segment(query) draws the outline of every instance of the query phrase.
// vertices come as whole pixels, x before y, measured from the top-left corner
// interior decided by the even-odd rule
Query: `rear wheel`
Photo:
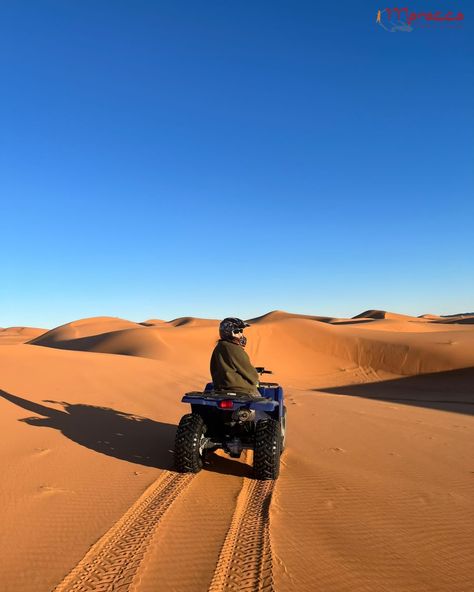
[[[255,436],[254,459],[254,469],[255,477],[260,480],[270,480],[277,479],[279,473],[282,438],[280,422],[273,419],[265,419],[257,422]]]
[[[203,463],[204,446],[206,442],[205,434],[206,428],[204,421],[200,415],[191,413],[183,416],[178,426],[175,439],[175,464],[177,471],[185,473],[197,473],[202,469]]]
[[[285,448],[286,442],[286,437],[287,409],[285,405],[283,408],[283,415],[280,421],[281,423],[281,449],[280,453],[282,453]]]

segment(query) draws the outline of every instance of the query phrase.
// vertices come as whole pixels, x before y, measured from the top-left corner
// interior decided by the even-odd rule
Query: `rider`
[[[210,360],[210,369],[214,387],[217,391],[221,390],[260,396],[257,388],[259,376],[257,371],[250,362],[249,356],[244,349],[247,340],[243,335],[243,329],[251,325],[238,318],[229,317],[220,322],[219,329],[220,338],[215,347]]]

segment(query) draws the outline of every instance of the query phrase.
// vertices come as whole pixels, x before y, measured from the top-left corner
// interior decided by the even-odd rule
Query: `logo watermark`
[[[459,12],[455,15],[453,11],[449,11],[443,15],[441,11],[429,12],[418,12],[407,7],[401,8],[395,7],[391,8],[379,9],[377,12],[376,23],[385,30],[389,32],[411,32],[416,29],[429,27],[448,26],[455,27],[460,25],[460,23],[464,18],[464,14]]]

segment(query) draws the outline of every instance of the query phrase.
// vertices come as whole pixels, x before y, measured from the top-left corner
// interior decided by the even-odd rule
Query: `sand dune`
[[[59,343],[106,333],[106,332],[117,331],[124,329],[135,328],[139,328],[140,324],[115,317],[92,317],[73,321],[57,327],[30,341],[30,343],[52,347]]]
[[[46,329],[26,327],[9,327],[7,328],[0,328],[0,345],[12,344],[17,343],[23,343],[30,340],[43,334],[48,331]]]
[[[137,356],[147,357],[155,359],[161,359],[166,356],[167,346],[156,331],[146,331],[136,328],[105,332],[100,334],[71,339],[56,340],[53,346],[49,340],[31,340],[29,344],[73,350]]]
[[[145,326],[150,326],[161,325],[165,323],[166,323],[166,321],[158,319],[148,319],[148,320],[141,322],[138,324]]]
[[[372,309],[363,312],[353,317],[355,319],[361,318],[368,319],[386,319],[407,320],[411,320],[415,318],[411,316],[380,310]]]
[[[474,314],[470,313],[466,314],[452,315],[448,316],[436,317],[433,318],[433,322],[448,324],[474,324]]]
[[[353,319],[372,319],[376,320],[381,319],[406,320],[410,320],[414,322],[421,322],[426,321],[440,323],[447,323],[445,324],[454,323],[469,324],[474,322],[474,313],[465,313],[441,316],[430,314],[424,314],[416,317],[380,310],[367,310],[353,317]]]
[[[139,323],[113,317],[99,317],[74,321],[50,330],[16,327],[0,330],[0,413],[2,429],[0,501],[3,542],[0,548],[0,589],[9,592],[50,592],[63,581],[57,592],[69,590],[88,560],[96,563],[91,576],[116,578],[119,571],[134,584],[125,588],[141,592],[159,589],[222,592],[229,582],[228,574],[260,565],[263,590],[344,592],[348,591],[465,592],[471,588],[474,448],[474,330],[469,315],[413,317],[371,309],[349,319],[273,311],[249,321],[247,350],[253,363],[274,370],[272,379],[284,385],[289,412],[288,447],[282,458],[282,473],[276,484],[264,490],[251,479],[251,454],[239,461],[213,454],[205,471],[184,480],[173,472],[173,441],[177,422],[187,408],[179,402],[183,392],[201,388],[208,379],[209,357],[217,337],[218,320],[183,317],[169,321],[153,319]]]
[[[260,316],[252,318],[247,320],[248,323],[253,324],[260,324],[277,321],[290,318],[298,318],[315,320],[320,321],[332,320],[332,317],[328,317],[311,315],[299,314],[291,313],[279,310],[275,310]]]
[[[192,317],[181,317],[169,321],[169,324],[176,327],[187,326],[217,326],[219,322],[218,320],[207,319]]]

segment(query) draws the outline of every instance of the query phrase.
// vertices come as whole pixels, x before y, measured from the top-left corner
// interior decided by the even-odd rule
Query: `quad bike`
[[[184,395],[182,402],[191,404],[191,412],[183,416],[178,426],[175,441],[175,464],[178,471],[196,473],[201,470],[207,452],[221,449],[233,458],[239,458],[244,449],[254,450],[254,459],[253,463],[255,478],[261,480],[273,480],[278,478],[280,465],[280,456],[285,446],[286,424],[286,408],[284,404],[282,387],[275,383],[260,383],[258,389],[260,396],[215,390],[212,383],[208,383],[203,392],[189,392]],[[271,374],[271,371],[259,366],[256,371],[260,374]]]

